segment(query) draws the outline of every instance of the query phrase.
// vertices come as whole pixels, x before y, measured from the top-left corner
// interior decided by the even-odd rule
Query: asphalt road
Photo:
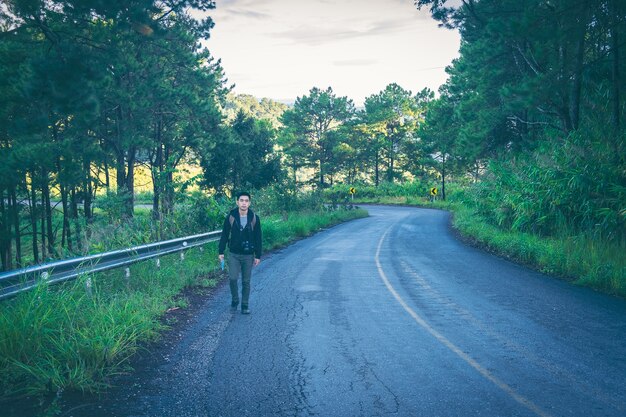
[[[449,215],[444,211],[391,207],[368,207],[371,217],[342,224],[266,256],[254,271],[250,316],[230,312],[228,287],[223,285],[148,369],[138,369],[137,375],[109,397],[63,411],[66,416],[461,416],[626,416],[626,302],[528,270],[459,242],[448,229]]]

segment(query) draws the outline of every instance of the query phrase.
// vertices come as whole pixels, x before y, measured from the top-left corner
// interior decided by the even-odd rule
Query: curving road
[[[626,416],[626,301],[579,288],[516,265],[460,243],[448,229],[449,215],[444,211],[391,207],[367,207],[371,217],[339,225],[270,255],[254,270],[250,317],[230,312],[228,288],[225,284],[161,356],[153,368],[140,370],[141,379],[127,384],[108,398],[65,411],[65,415],[168,416],[593,416]]]

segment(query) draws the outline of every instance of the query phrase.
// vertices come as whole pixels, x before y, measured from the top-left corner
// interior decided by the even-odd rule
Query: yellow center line
[[[383,242],[388,232],[394,226],[390,226],[384,233],[379,241],[375,257],[375,260],[380,277],[389,291],[403,308],[415,321],[418,324],[442,344],[462,359],[484,377],[510,396],[514,400],[541,417],[551,417],[551,415],[541,409],[531,401],[519,394],[507,384],[495,376],[464,352],[431,326],[406,303],[391,284],[386,275],[380,262],[380,253]]]

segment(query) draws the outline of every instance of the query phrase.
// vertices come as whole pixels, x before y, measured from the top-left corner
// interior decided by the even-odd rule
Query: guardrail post
[[[185,257],[184,254],[184,250],[180,252],[180,257],[181,261],[184,261]],[[185,240],[182,244],[183,248],[185,248],[189,245],[188,244]]]
[[[160,269],[160,258],[157,257],[156,260],[156,268],[159,269]]]
[[[42,282],[44,282],[47,284],[48,280],[50,277],[50,275],[48,271],[45,271],[41,273],[40,277]],[[46,286],[45,290],[46,292],[49,291],[49,287],[47,286]]]
[[[92,298],[92,281],[91,276],[90,276],[86,278],[85,285],[86,291],[90,298],[91,296]]]

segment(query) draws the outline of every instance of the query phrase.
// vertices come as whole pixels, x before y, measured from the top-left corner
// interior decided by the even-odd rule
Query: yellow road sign
[[[430,194],[433,196],[436,196],[438,193],[438,189],[436,187],[432,187],[430,190]]]
[[[354,194],[356,193],[356,189],[353,187],[352,186],[349,190],[350,194]]]

